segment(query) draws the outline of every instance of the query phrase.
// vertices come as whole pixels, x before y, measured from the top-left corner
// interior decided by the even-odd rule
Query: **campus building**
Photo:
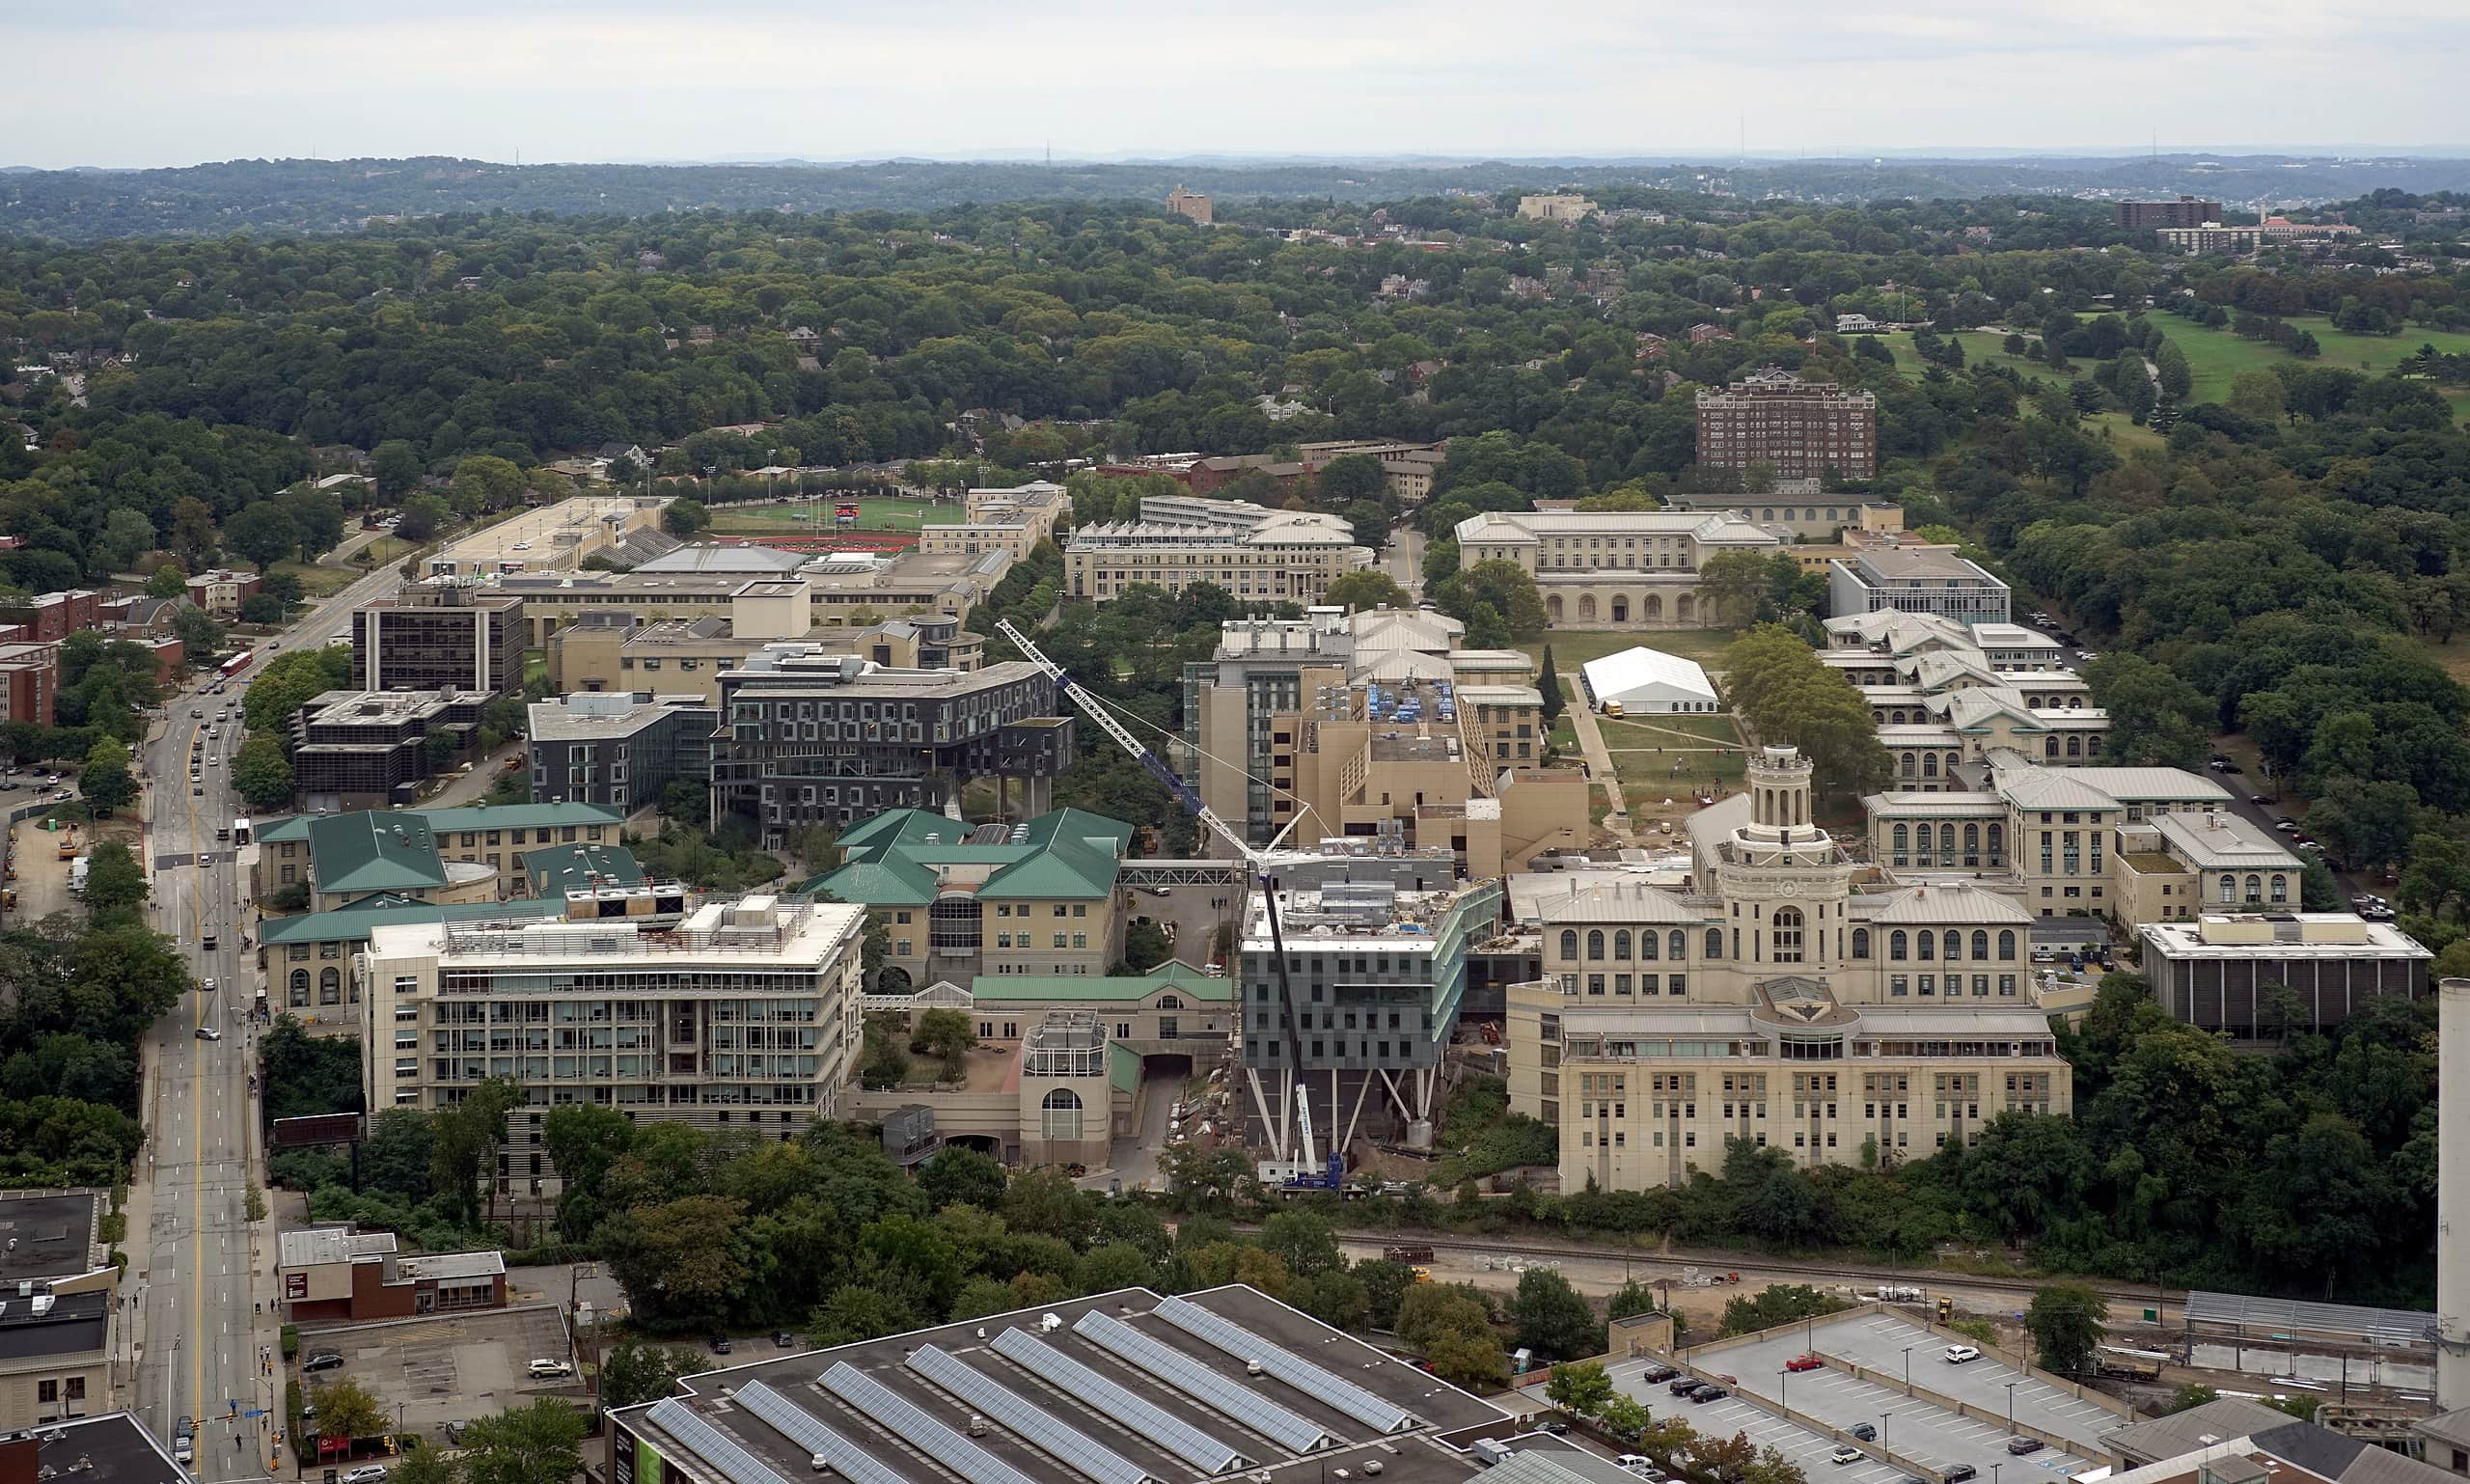
[[[585,611],[552,634],[548,649],[552,685],[566,693],[652,691],[665,696],[691,696],[716,705],[721,673],[745,665],[749,656],[775,641],[793,638],[822,653],[850,655],[892,669],[974,671],[983,665],[984,636],[961,630],[959,619],[936,615],[892,619],[866,627],[807,628],[802,600],[771,613],[761,594],[742,590],[730,596],[728,616],[646,620],[626,610]]]
[[[1822,663],[1852,682],[1871,708],[1881,741],[1896,763],[1896,787],[1905,792],[1952,791],[1975,786],[1959,776],[1960,765],[2005,750],[2054,768],[2100,765],[2111,723],[2105,710],[2088,704],[2091,687],[2064,665],[2057,642],[2033,630],[2003,623],[1967,624],[1937,615],[1881,611],[1825,620],[1829,646],[1820,652]]]
[[[710,780],[714,819],[733,813],[756,822],[769,842],[815,823],[844,825],[890,810],[943,805],[946,795],[976,778],[996,780],[998,814],[1043,813],[1053,779],[1068,769],[1076,757],[1072,718],[1059,715],[1053,677],[1028,661],[1003,662],[972,672],[890,670],[811,645],[784,643],[768,646],[719,677],[721,723],[713,737]]]
[[[257,829],[257,861],[252,870],[251,898],[262,904],[290,886],[306,887],[310,912],[330,912],[381,893],[408,901],[458,904],[503,900],[528,890],[524,857],[530,851],[559,847],[618,845],[622,812],[589,803],[546,803],[297,815],[261,822]]]
[[[671,696],[636,691],[575,694],[529,705],[526,737],[532,799],[542,802],[572,802],[604,806],[623,816],[657,804],[670,783],[682,778],[699,783],[708,781],[713,738],[720,711],[698,696]]]
[[[395,595],[355,608],[350,618],[354,689],[369,691],[448,691],[477,693],[484,697],[518,690],[522,683],[522,658],[527,640],[521,598],[461,580],[434,580],[403,586]]]
[[[1847,390],[1829,383],[1804,381],[1795,374],[1770,367],[1723,389],[1702,390],[1696,396],[1697,460],[1701,465],[1741,470],[1763,464],[1784,479],[1869,479],[1877,473],[1875,393]]]
[[[637,533],[657,529],[660,513],[670,502],[667,497],[595,495],[573,497],[547,507],[522,511],[454,539],[425,562],[425,575],[468,578],[529,572],[573,572],[592,555],[613,553]]]
[[[2072,1076],[2037,1000],[2029,969],[2029,916],[2009,897],[1962,885],[1855,891],[1856,865],[1810,816],[1812,767],[1793,748],[1769,746],[1750,761],[1743,790],[1691,817],[1688,891],[1619,880],[1541,892],[1531,930],[1540,938],[1543,978],[1508,989],[1511,1107],[1558,1128],[1562,1188],[1633,1189],[1685,1183],[1693,1171],[1719,1168],[1729,1138],[1785,1150],[1801,1167],[1925,1157],[1948,1142],[1972,1142],[1986,1122],[2011,1108],[2064,1114],[2072,1106]]]
[[[2164,228],[2197,228],[2222,222],[2224,215],[2223,204],[2182,193],[2173,201],[2122,201],[2114,204],[2116,226],[2129,232]]]
[[[1053,811],[1016,825],[973,825],[916,809],[890,809],[840,835],[843,865],[808,885],[836,898],[881,910],[890,936],[888,956],[871,991],[899,995],[937,984],[1021,976],[1057,978],[1102,976],[1120,956],[1126,913],[1119,908],[1116,882],[1134,827],[1075,810]]]
[[[1968,624],[1987,623],[2006,624],[2012,621],[2009,586],[1974,563],[1943,550],[1895,546],[1867,549],[1829,563],[1829,616],[1840,618],[1883,611],[1936,615]]]
[[[2181,1022],[2246,1041],[2268,1041],[2298,1032],[2328,1031],[2380,999],[2417,1000],[2429,993],[2430,951],[2396,928],[2344,913],[2236,910],[2212,903],[2209,893],[2206,915],[2192,921],[2148,922],[2140,928],[2142,965],[2156,1003]]]
[[[1508,560],[1533,575],[1551,623],[1585,628],[1713,627],[1742,621],[1742,616],[1722,614],[1715,598],[1700,590],[1699,570],[1708,558],[1724,551],[1776,552],[1785,542],[1730,510],[1704,512],[1686,510],[1622,511],[1534,510],[1484,512],[1461,522],[1455,529],[1464,566],[1490,560]]]
[[[1347,837],[1451,852],[1472,876],[1499,875],[1543,851],[1583,844],[1588,825],[1583,773],[1547,764],[1548,725],[1526,656],[1454,649],[1464,624],[1436,613],[1375,610],[1351,616],[1318,608],[1304,620],[1244,619],[1225,623],[1213,660],[1187,666],[1183,773],[1212,808],[1260,844],[1286,833],[1297,841]]]
[[[1306,1168],[1298,1098],[1309,1106],[1311,1140],[1320,1155],[1344,1152],[1358,1137],[1429,1148],[1447,1067],[1446,1052],[1463,1007],[1470,948],[1496,935],[1504,897],[1498,881],[1463,882],[1438,851],[1351,850],[1334,841],[1322,851],[1279,863],[1274,934],[1266,892],[1249,893],[1241,943],[1239,1056],[1245,1082],[1235,1094],[1256,1147],[1266,1147],[1270,1164]]]
[[[1249,503],[1182,496],[1144,496],[1139,520],[1099,522],[1075,529],[1065,547],[1068,597],[1103,603],[1138,583],[1158,587],[1172,594],[1196,582],[1216,585],[1244,602],[1319,603],[1331,581],[1373,564],[1373,552],[1357,544],[1349,524],[1335,515],[1272,509]]]
[[[864,908],[764,894],[689,905],[683,898],[609,893],[571,902],[568,918],[381,925],[353,968],[362,987],[367,1107],[446,1109],[487,1077],[519,1078],[531,1101],[511,1113],[496,1180],[500,1194],[557,1194],[557,1174],[537,1138],[545,1110],[565,1101],[615,1107],[632,1117],[682,1121],[703,1130],[787,1140],[813,1119],[839,1116],[859,1040],[858,983]]]
[[[490,695],[484,692],[457,690],[394,691],[337,690],[322,693],[306,702],[290,719],[294,802],[299,809],[330,811],[412,803],[423,782],[451,768],[473,749]]]
[[[506,1307],[508,1298],[504,1253],[492,1250],[401,1254],[395,1232],[362,1232],[349,1224],[285,1230],[279,1237],[277,1270],[282,1288],[282,1319],[285,1324],[315,1321],[357,1323]]]

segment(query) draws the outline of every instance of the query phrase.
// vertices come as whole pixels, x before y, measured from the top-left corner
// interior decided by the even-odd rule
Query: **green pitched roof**
[[[1123,1043],[1111,1041],[1108,1046],[1111,1086],[1115,1090],[1129,1092],[1137,1090],[1139,1086],[1142,1058]]]
[[[514,805],[477,805],[466,807],[393,811],[398,814],[418,814],[425,819],[432,830],[440,833],[490,829],[534,828],[621,824],[624,816],[619,810],[584,803],[551,802]]]
[[[625,887],[643,884],[645,876],[633,851],[623,846],[580,842],[533,848],[520,856],[535,897],[563,898],[565,892],[594,887]]]
[[[809,883],[803,890],[827,892],[843,902],[868,906],[922,906],[933,902],[939,884],[933,870],[893,854],[878,861],[855,861]]]
[[[1113,976],[977,976],[970,982],[973,1000],[979,1003],[1070,1001],[1136,1002],[1168,988],[1192,1001],[1229,1002],[1234,996],[1230,977],[1211,975],[1173,960],[1147,975]]]
[[[535,919],[561,916],[565,908],[563,899],[531,899],[498,903],[442,904],[416,901],[389,893],[376,893],[339,909],[265,920],[261,928],[261,942],[265,946],[316,942],[366,942],[375,926],[396,923],[415,923],[508,918]]]
[[[969,827],[938,814],[919,810],[903,808],[892,810],[879,813],[842,833],[837,842],[844,849],[865,848],[922,838],[926,834],[939,832],[948,837],[956,830],[965,833]]]
[[[427,822],[416,814],[362,812],[313,818],[307,832],[315,866],[316,889],[324,893],[404,892],[442,887],[448,880]]]

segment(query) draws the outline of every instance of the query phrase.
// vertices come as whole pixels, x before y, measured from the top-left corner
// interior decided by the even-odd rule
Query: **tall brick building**
[[[1805,382],[1788,372],[1770,366],[1722,390],[1701,391],[1697,397],[1697,458],[1705,466],[1741,469],[1762,462],[1770,465],[1778,479],[1817,478],[1830,471],[1845,479],[1866,480],[1876,474],[1876,397],[1867,391],[1848,391],[1828,383]]]
[[[394,597],[373,601],[352,611],[353,688],[366,691],[453,691],[502,695],[520,689],[527,630],[523,598],[447,578],[404,586]]]
[[[2135,231],[2164,228],[2196,228],[2223,221],[2223,204],[2182,194],[2174,201],[2126,201],[2115,203],[2115,223],[2121,230]]]

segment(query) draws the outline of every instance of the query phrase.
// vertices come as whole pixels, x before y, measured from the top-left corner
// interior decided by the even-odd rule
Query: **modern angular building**
[[[714,818],[733,813],[755,822],[769,843],[814,823],[843,825],[893,809],[940,806],[972,778],[997,779],[998,812],[1025,816],[1045,811],[1052,780],[1069,768],[1076,757],[1072,718],[1059,715],[1053,678],[1035,665],[1014,660],[971,672],[889,670],[811,645],[782,643],[766,646],[719,678],[721,724],[713,741],[711,783]]]
[[[708,780],[713,737],[720,712],[698,696],[670,696],[642,692],[577,693],[528,706],[527,747],[534,801],[597,804],[628,815],[659,802],[669,783],[684,777],[699,783]]]
[[[2170,201],[2125,201],[2114,203],[2115,222],[2120,229],[2129,232],[2166,228],[2197,228],[2223,222],[2224,210],[2221,202],[2205,200],[2183,193]]]
[[[489,696],[488,692],[453,689],[410,691],[330,690],[309,701],[291,719],[294,802],[302,809],[335,811],[412,803],[421,783],[466,755],[474,744]]]
[[[1770,746],[1750,761],[1743,790],[1692,817],[1688,891],[1618,880],[1540,893],[1531,930],[1540,935],[1544,977],[1508,990],[1511,1107],[1558,1128],[1563,1188],[1630,1189],[1685,1183],[1693,1171],[1720,1168],[1728,1139],[1785,1150],[1803,1167],[1925,1157],[1947,1142],[1970,1143],[1986,1122],[2011,1108],[2064,1114],[2072,1107],[2072,1074],[2037,1000],[2029,965],[2029,916],[2008,896],[1957,884],[1856,892],[1856,865],[1810,816],[1812,767],[1793,748]]]
[[[1460,881],[1449,858],[1439,850],[1348,850],[1334,843],[1319,855],[1282,863],[1276,869],[1277,933],[1273,935],[1266,894],[1255,890],[1247,902],[1240,963],[1240,1054],[1244,1082],[1235,1094],[1255,1144],[1276,1168],[1306,1168],[1298,1093],[1309,1104],[1311,1139],[1324,1159],[1361,1137],[1429,1148],[1438,1113],[1443,1064],[1467,989],[1467,959],[1470,947],[1495,936],[1504,904],[1498,881]],[[1284,968],[1274,946],[1283,940]]]
[[[2269,1041],[2291,1032],[2329,1031],[2377,999],[2416,1000],[2429,993],[2430,951],[2391,925],[2367,921],[2351,914],[2283,911],[2237,912],[2213,908],[2194,921],[2151,922],[2141,926],[2142,969],[2151,982],[2154,1001],[2177,1020],[2241,1040]]]
[[[1939,616],[1965,624],[2010,624],[2012,617],[2009,586],[1978,564],[1946,551],[1882,547],[1866,550],[1828,563],[1830,618],[1844,618],[1883,611]]]
[[[501,1194],[556,1194],[557,1173],[534,1135],[547,1107],[571,1100],[617,1108],[635,1116],[786,1140],[813,1119],[837,1116],[859,1045],[858,983],[864,908],[764,894],[690,905],[682,894],[647,892],[581,894],[563,918],[384,924],[352,968],[361,984],[368,1107],[449,1108],[486,1077],[520,1078],[533,1101],[512,1113],[496,1181]]]
[[[1741,470],[1764,463],[1782,479],[1835,477],[1861,481],[1876,475],[1876,396],[1868,391],[1852,391],[1825,382],[1808,382],[1770,366],[1721,390],[1705,390],[1697,393],[1697,460],[1701,465]]]

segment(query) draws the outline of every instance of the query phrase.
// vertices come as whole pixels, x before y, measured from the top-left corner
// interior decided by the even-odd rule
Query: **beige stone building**
[[[1716,601],[1700,590],[1698,571],[1706,559],[1721,551],[1773,552],[1785,542],[1730,511],[1661,510],[1626,512],[1539,511],[1484,512],[1460,523],[1455,532],[1465,566],[1486,560],[1508,560],[1534,575],[1551,622],[1578,628],[1643,629],[1717,626],[1741,620],[1717,611]]]
[[[1484,877],[1518,870],[1542,850],[1583,845],[1588,830],[1585,779],[1578,768],[1545,765],[1547,725],[1524,653],[1453,650],[1465,625],[1436,613],[1374,610],[1351,616],[1318,608],[1306,620],[1235,620],[1225,625],[1214,659],[1187,667],[1184,773],[1213,809],[1262,843],[1291,828],[1295,839],[1383,836],[1457,854],[1470,875]]]
[[[1791,748],[1769,747],[1750,762],[1743,791],[1692,817],[1689,889],[1676,892],[1618,879],[1541,893],[1532,931],[1539,935],[1544,977],[1508,990],[1511,1107],[1558,1128],[1562,1187],[1641,1188],[1684,1183],[1693,1171],[1719,1169],[1731,1139],[1785,1150],[1801,1167],[1923,1158],[1948,1142],[1974,1142],[1984,1122],[2013,1109],[2062,1114],[2072,1111],[2072,1075],[2037,1001],[2029,966],[2029,918],[2010,897],[1962,885],[1854,891],[1856,866],[1810,817],[1811,766]]]
[[[1331,581],[1372,564],[1373,552],[1355,543],[1350,526],[1334,515],[1270,509],[1250,503],[1186,496],[1144,497],[1139,520],[1101,523],[1076,528],[1064,549],[1067,562],[1067,597],[1104,603],[1135,584],[1154,585],[1173,594],[1197,582],[1218,585],[1243,602],[1290,601],[1308,606],[1319,602]]]
[[[1166,208],[1170,214],[1181,216],[1199,224],[1208,225],[1213,223],[1213,205],[1209,195],[1191,192],[1179,186],[1170,192],[1166,200]]]
[[[767,632],[775,625],[757,620],[742,628],[735,618],[710,617],[645,622],[624,611],[585,612],[551,637],[548,648],[552,683],[561,693],[655,691],[666,696],[692,695],[716,703],[722,674],[739,668],[765,646],[798,634]],[[985,637],[960,629],[958,618],[939,615],[888,620],[866,627],[806,630],[802,639],[819,652],[851,654],[887,668],[975,671],[983,665]],[[732,613],[746,613],[745,604],[732,602]]]
[[[1598,205],[1581,194],[1572,193],[1523,195],[1516,212],[1521,219],[1569,224],[1582,220],[1598,211]]]

